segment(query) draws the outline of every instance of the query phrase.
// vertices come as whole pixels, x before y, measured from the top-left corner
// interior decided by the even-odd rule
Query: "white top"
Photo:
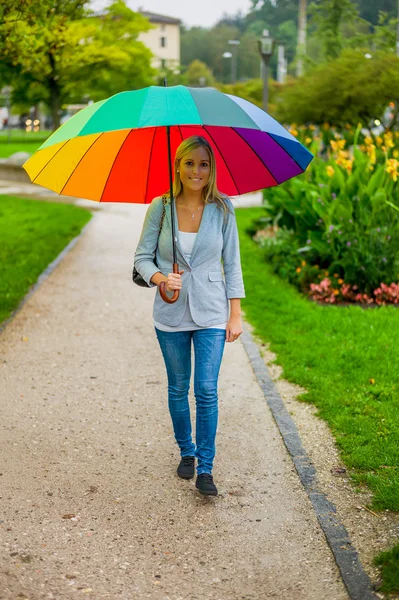
[[[193,321],[189,305],[189,299],[187,299],[186,310],[181,322],[178,327],[173,327],[162,324],[154,320],[154,326],[161,331],[173,332],[197,330],[209,328],[226,329],[227,323],[219,324],[208,327],[200,327]],[[188,263],[190,263],[191,256],[194,245],[196,239],[197,233],[193,232],[184,232],[179,230],[178,234],[180,247]]]

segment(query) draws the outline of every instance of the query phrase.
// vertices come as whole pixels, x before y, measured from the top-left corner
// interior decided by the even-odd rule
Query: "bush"
[[[399,280],[399,206],[396,200],[399,174],[399,161],[393,156],[399,156],[398,134],[388,133],[378,139],[365,138],[365,143],[358,146],[359,130],[354,138],[355,145],[348,151],[343,137],[331,141],[327,161],[316,157],[306,173],[279,186],[265,190],[266,217],[257,224],[257,239],[265,248],[267,258],[273,265],[275,271],[305,291],[309,289],[311,283],[320,284],[325,277],[333,277],[341,286],[335,295],[344,298],[342,286],[350,286],[352,290],[374,298],[373,293],[383,284],[389,285]],[[320,142],[320,135],[308,140],[312,151],[317,155]],[[266,236],[267,228],[272,224],[279,227],[274,237]],[[386,293],[379,296],[385,301],[391,295]],[[346,294],[346,299],[354,300]]]
[[[377,116],[381,117],[390,102],[399,100],[399,60],[393,53],[383,52],[375,52],[370,60],[364,57],[367,50],[345,50],[337,59],[321,65],[299,79],[286,83],[277,99],[274,116],[280,121],[287,123],[296,122],[301,124],[310,123],[322,124],[326,121],[338,126],[348,123],[355,125],[360,121],[368,123]]]

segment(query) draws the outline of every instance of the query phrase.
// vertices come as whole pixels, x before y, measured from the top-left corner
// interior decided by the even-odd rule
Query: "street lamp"
[[[237,78],[237,60],[238,46],[241,42],[238,40],[228,40],[229,45],[233,45],[231,56],[232,56],[231,71],[231,83],[233,84],[236,82]]]
[[[233,56],[231,52],[227,52],[227,51],[223,53],[223,58],[230,59],[232,59]]]
[[[263,108],[267,113],[268,105],[268,89],[269,67],[270,61],[274,50],[275,44],[275,40],[269,36],[269,30],[263,30],[262,38],[258,42],[258,48],[262,61],[263,87]]]

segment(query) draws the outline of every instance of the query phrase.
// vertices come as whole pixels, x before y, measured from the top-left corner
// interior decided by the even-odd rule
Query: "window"
[[[164,69],[162,70],[166,69],[166,63],[167,63],[166,59],[161,59],[161,69]]]
[[[167,44],[166,43],[167,40],[165,36],[162,36],[160,39],[160,46],[162,47],[166,47]]]

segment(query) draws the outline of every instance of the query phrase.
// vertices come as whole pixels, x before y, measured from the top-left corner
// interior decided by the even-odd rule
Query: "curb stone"
[[[336,516],[336,507],[318,487],[315,468],[302,444],[297,428],[271,378],[257,346],[248,329],[244,328],[241,339],[247,353],[255,375],[278,427],[284,443],[291,457],[302,484],[311,502],[316,515],[338,567],[343,581],[351,600],[378,600],[372,589],[372,584],[361,563],[358,554],[351,541],[346,529]]]

